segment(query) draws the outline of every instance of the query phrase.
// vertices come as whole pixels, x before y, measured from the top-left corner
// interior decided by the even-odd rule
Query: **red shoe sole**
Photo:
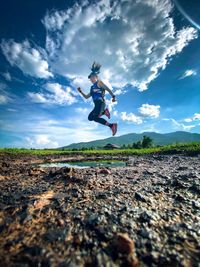
[[[113,128],[112,126],[113,130],[112,128],[113,137],[117,132],[117,124],[113,124]]]

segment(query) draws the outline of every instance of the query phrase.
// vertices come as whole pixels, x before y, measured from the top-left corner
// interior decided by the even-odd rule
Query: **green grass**
[[[16,148],[0,148],[0,153],[4,153],[19,154],[27,154],[38,155],[42,155],[63,154],[74,153],[71,151],[64,151],[52,149],[32,149]]]
[[[200,154],[200,142],[193,142],[191,143],[187,143],[157,147],[148,148],[144,149],[130,149],[132,148],[126,149],[104,150],[87,150],[83,151],[79,150],[75,151],[70,150],[66,150],[44,149],[32,149],[4,148],[0,148],[0,153],[23,154],[41,155],[64,154],[62,155],[69,154],[87,154],[85,155],[94,154],[106,154],[115,155],[119,154],[124,155],[133,155],[156,154],[179,154],[179,153],[192,156]]]

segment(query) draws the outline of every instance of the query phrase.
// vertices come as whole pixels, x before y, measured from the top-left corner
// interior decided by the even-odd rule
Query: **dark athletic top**
[[[92,97],[93,101],[100,100],[104,101],[105,89],[102,88],[98,86],[98,81],[96,82],[91,86],[90,93]]]

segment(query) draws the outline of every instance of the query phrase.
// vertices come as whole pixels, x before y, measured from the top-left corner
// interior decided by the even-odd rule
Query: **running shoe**
[[[112,132],[113,136],[116,134],[117,130],[117,123],[113,123],[111,127]]]

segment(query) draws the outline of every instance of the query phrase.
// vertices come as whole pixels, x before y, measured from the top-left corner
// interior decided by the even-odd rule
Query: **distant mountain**
[[[107,138],[106,139],[90,141],[91,142],[86,142],[74,143],[67,146],[62,147],[59,149],[65,149],[63,148],[71,149],[75,148],[77,149],[95,147],[93,148],[102,147],[109,143],[114,144],[120,146],[125,145],[132,144],[138,141],[142,140],[144,135],[148,136],[153,139],[155,145],[165,145],[177,143],[184,143],[191,142],[200,141],[200,134],[181,131],[177,131],[177,132],[162,134],[154,132],[144,132],[140,134],[134,133],[132,133],[120,136]]]

